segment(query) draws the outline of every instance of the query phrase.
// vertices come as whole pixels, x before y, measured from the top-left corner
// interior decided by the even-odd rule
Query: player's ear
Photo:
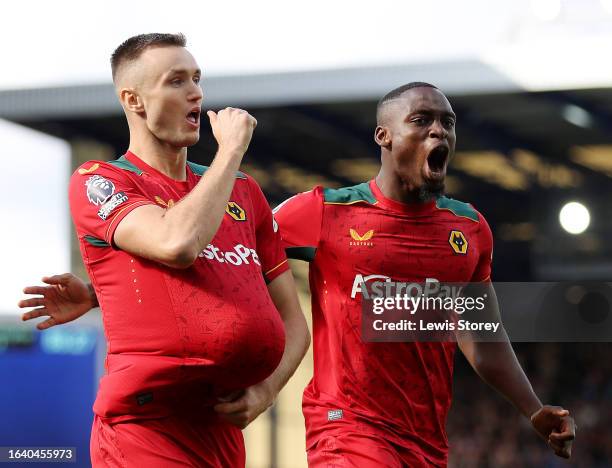
[[[374,139],[376,143],[380,146],[384,148],[388,148],[391,144],[391,140],[388,128],[380,125],[376,127],[374,134]]]
[[[131,88],[122,88],[119,92],[119,99],[121,103],[125,110],[131,112],[140,113],[144,111],[144,104],[141,96],[137,93],[135,89]]]

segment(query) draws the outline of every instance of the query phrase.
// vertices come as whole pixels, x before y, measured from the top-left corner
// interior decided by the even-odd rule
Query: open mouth
[[[438,176],[443,174],[445,170],[448,159],[449,153],[449,148],[444,145],[439,145],[434,148],[429,154],[427,158],[427,162],[429,170],[432,174]]]
[[[187,120],[191,123],[195,125],[199,125],[200,115],[200,109],[193,109],[192,111],[187,114]]]

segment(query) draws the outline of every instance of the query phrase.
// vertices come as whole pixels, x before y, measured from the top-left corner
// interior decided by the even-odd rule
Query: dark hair
[[[117,47],[111,56],[111,66],[113,82],[116,78],[117,71],[121,65],[129,61],[136,60],[148,47],[163,46],[171,46],[186,47],[186,39],[184,35],[180,33],[176,34],[164,33],[150,33],[148,34],[142,34],[131,37],[126,40]]]
[[[425,87],[433,88],[438,89],[437,87],[429,83],[416,81],[418,82],[411,82],[398,87],[390,91],[382,97],[379,101],[377,105],[376,111],[377,117],[377,122],[380,118],[381,108],[388,102],[399,97],[407,91],[414,88]]]

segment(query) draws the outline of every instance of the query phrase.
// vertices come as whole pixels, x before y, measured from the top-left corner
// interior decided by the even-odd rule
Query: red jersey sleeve
[[[475,270],[471,280],[473,282],[479,282],[490,281],[491,275],[491,269],[493,246],[493,238],[491,230],[483,215],[478,212],[480,228],[478,236],[479,259]]]
[[[101,161],[90,161],[79,167],[71,177],[69,188],[69,198],[71,213],[79,238],[84,238],[91,243],[98,242],[104,242],[114,247],[113,242],[113,235],[120,221],[135,208],[148,204],[155,204],[140,191],[128,172]]]
[[[274,220],[272,212],[266,199],[258,184],[249,176],[249,187],[253,203],[257,216],[255,223],[256,227],[256,249],[262,268],[266,283],[269,283],[289,269],[289,267],[277,223]]]
[[[298,194],[288,199],[275,208],[274,215],[280,227],[280,231],[283,239],[288,257],[308,261],[312,261],[319,245],[322,224],[324,199],[322,187],[318,186],[312,190]]]

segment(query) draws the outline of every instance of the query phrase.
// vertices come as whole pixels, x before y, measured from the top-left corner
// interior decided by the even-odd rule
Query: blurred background
[[[242,168],[259,182],[273,207],[291,195],[318,185],[340,187],[366,181],[376,174],[380,159],[373,138],[376,101],[389,90],[413,80],[433,83],[447,94],[457,115],[457,153],[448,173],[447,188],[449,196],[473,203],[487,218],[495,236],[494,281],[610,281],[612,275],[612,0],[419,1],[314,1],[299,3],[274,1],[179,3],[110,0],[99,4],[67,1],[43,2],[24,0],[3,6],[0,35],[3,46],[0,80],[0,171],[3,253],[0,277],[0,446],[76,446],[79,466],[88,466],[88,444],[93,402],[105,352],[99,310],[69,325],[39,333],[32,324],[21,324],[16,304],[25,285],[38,284],[42,275],[71,271],[86,279],[68,212],[66,186],[73,169],[86,160],[118,158],[129,144],[127,126],[111,85],[109,57],[116,46],[131,35],[147,32],[183,32],[204,73],[204,107],[216,109],[230,105],[247,108],[260,122]],[[542,400],[571,408],[580,430],[571,463],[556,460],[516,411],[477,378],[461,356],[457,357],[454,401],[448,426],[451,448],[450,467],[612,467],[612,344],[611,343],[514,343],[517,353]],[[249,467],[306,467],[301,393],[313,373],[310,352],[273,407],[245,430]],[[189,150],[189,160],[208,165],[217,147],[205,124],[200,143]],[[306,263],[293,262],[303,307],[310,320]],[[602,322],[612,319],[607,302]]]

